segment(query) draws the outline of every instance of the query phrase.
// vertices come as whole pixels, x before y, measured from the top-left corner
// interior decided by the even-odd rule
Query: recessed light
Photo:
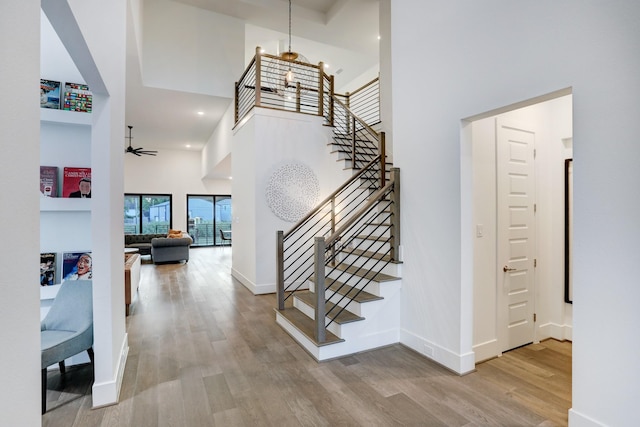
[[[203,111],[198,111],[197,114],[201,116],[205,114],[204,113]]]
[[[381,36],[379,34],[377,37],[378,40],[381,40]]]
[[[324,68],[329,68],[329,64],[325,63],[324,66]]]
[[[227,178],[230,180],[232,180],[232,177],[230,176]]]
[[[191,145],[190,144],[186,144],[185,147],[187,148],[191,148]]]

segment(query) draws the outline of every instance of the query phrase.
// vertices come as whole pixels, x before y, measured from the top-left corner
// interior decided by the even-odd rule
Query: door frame
[[[570,96],[573,90],[569,87],[551,93],[468,117],[461,120],[460,147],[461,221],[461,266],[463,317],[463,339],[469,339],[476,363],[500,355],[496,330],[485,324],[478,326],[478,316],[495,319],[496,311],[487,312],[486,308],[476,302],[477,297],[488,297],[487,301],[495,307],[496,301],[496,293],[487,296],[484,286],[476,277],[477,252],[475,247],[478,233],[476,215],[476,188],[474,167],[478,155],[474,146],[473,126],[479,121],[545,102],[567,97],[570,106],[574,103]],[[555,293],[555,277],[557,268],[543,265],[543,269],[553,268],[550,282],[548,273],[538,277],[537,293],[544,282],[543,299],[536,298],[538,316],[536,330],[536,339],[556,338],[560,340],[572,338],[572,307],[549,293],[549,287],[553,287],[552,293]],[[553,232],[549,231],[548,216],[544,217],[544,227],[540,226],[541,216],[536,219],[538,247],[546,253],[548,242],[552,240]],[[571,113],[569,109],[569,117],[562,113],[562,132],[567,132],[562,136],[563,144],[566,136],[571,141]],[[484,223],[484,238],[492,238],[494,230],[491,225]],[[496,261],[491,261],[492,276],[484,282],[495,283]],[[538,168],[545,167],[545,179],[549,179],[546,169],[550,166],[544,160],[539,163]],[[553,247],[554,255],[549,257],[554,265],[558,255]],[[541,324],[541,312],[545,320]],[[562,263],[562,252],[558,262]],[[496,257],[494,248],[491,256]],[[539,189],[547,188],[543,184]],[[552,221],[556,221],[554,212]],[[541,202],[539,193],[537,201]],[[538,215],[541,210],[538,204]],[[544,202],[548,202],[546,194]],[[555,117],[548,118],[555,121]]]

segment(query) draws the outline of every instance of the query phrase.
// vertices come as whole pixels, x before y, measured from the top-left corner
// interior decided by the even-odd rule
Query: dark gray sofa
[[[161,237],[156,237],[151,239],[151,255],[154,263],[167,262],[178,262],[183,260],[188,263],[189,257],[189,250],[190,246],[193,242],[193,240],[188,233],[183,232],[181,238],[170,238],[165,236]]]
[[[168,234],[125,234],[125,248],[138,248],[141,255],[151,255],[151,239],[156,238],[166,237]]]

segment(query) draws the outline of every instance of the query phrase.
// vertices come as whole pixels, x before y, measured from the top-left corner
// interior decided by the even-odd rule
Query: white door
[[[505,351],[534,341],[534,304],[535,222],[535,178],[534,153],[535,133],[507,120],[498,118],[496,122],[497,130],[497,184],[498,216],[497,220],[498,300],[498,322],[501,351]]]

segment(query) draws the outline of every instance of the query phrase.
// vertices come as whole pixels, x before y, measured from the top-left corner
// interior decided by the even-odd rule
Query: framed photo
[[[55,284],[56,270],[56,253],[41,253],[40,258],[40,286],[51,286]]]
[[[62,270],[62,282],[69,280],[92,280],[92,259],[91,252],[67,252],[63,253]]]
[[[60,109],[60,82],[42,79],[40,80],[41,98],[41,102],[40,107],[43,108],[56,109]]]
[[[91,198],[91,168],[64,167],[63,174],[63,192],[62,196],[66,198]]]

